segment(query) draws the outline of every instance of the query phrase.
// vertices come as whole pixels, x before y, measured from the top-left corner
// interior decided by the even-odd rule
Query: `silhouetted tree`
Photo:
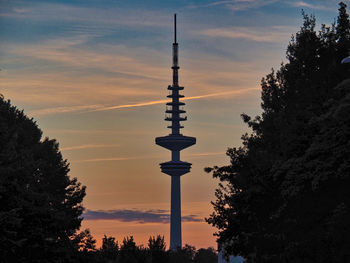
[[[194,246],[191,246],[187,244],[184,244],[186,245],[182,248],[179,248],[175,251],[169,251],[170,259],[169,257],[169,262],[172,263],[178,262],[187,263],[192,263],[195,255],[196,250]]]
[[[80,232],[80,233],[75,234],[71,239],[74,246],[76,250],[84,252],[95,252],[96,250],[96,241],[91,234],[90,230],[89,229],[85,229],[85,230]]]
[[[76,178],[71,179],[68,175],[69,165],[67,161],[63,159],[56,141],[46,138],[42,140],[42,133],[35,122],[15,107],[0,95],[0,198],[1,202],[0,209],[0,257],[3,262],[54,262],[58,260],[69,260],[73,254],[73,249],[70,238],[80,226],[83,208],[81,203],[85,194],[85,187],[81,186]]]
[[[124,238],[121,246],[118,259],[120,263],[136,263],[138,262],[138,258],[140,254],[139,251],[140,249],[137,247],[135,242],[133,236],[128,237]]]
[[[345,115],[350,86],[348,81],[342,82],[347,78],[345,66],[340,64],[341,59],[349,54],[350,25],[345,4],[341,2],[337,24],[330,27],[323,25],[319,33],[315,32],[316,18],[303,13],[304,23],[300,30],[292,39],[287,49],[288,63],[282,65],[277,72],[273,71],[262,80],[262,115],[253,119],[243,113],[242,118],[252,130],[252,134],[242,135],[243,147],[228,149],[227,154],[231,160],[230,166],[207,168],[207,172],[213,171],[213,176],[221,181],[215,194],[217,199],[213,204],[215,212],[206,220],[218,228],[219,241],[229,254],[241,255],[255,262],[342,262],[350,243],[350,236],[348,224],[350,204],[349,193],[346,189],[350,187],[348,167],[350,162],[347,150],[350,137],[348,130],[350,126]]]
[[[118,255],[119,248],[118,243],[115,239],[114,237],[107,237],[105,234],[102,240],[102,246],[100,250],[101,256],[106,259],[111,260],[116,260]]]
[[[166,245],[164,240],[164,236],[157,235],[157,237],[150,237],[148,241],[148,246],[149,250],[154,251],[165,251],[166,249]]]
[[[196,263],[217,263],[218,261],[218,257],[214,249],[215,248],[210,248],[206,249],[202,248],[198,250],[197,250],[195,254],[193,262]]]
[[[172,263],[176,262],[187,263],[217,263],[217,254],[213,248],[204,249],[200,249],[196,251],[195,247],[186,244],[183,248],[179,248],[175,251],[170,250],[166,251],[166,247],[163,236],[158,235],[149,238],[148,247],[137,246],[132,236],[124,238],[119,250],[118,247],[118,243],[114,237],[108,237],[105,235],[102,239],[102,245],[100,249],[96,251],[95,244],[96,242],[88,229],[75,234],[71,238],[71,243],[75,251],[79,251],[72,258],[66,261],[68,262],[99,263],[122,263],[126,262],[135,263]]]
[[[148,241],[148,248],[150,256],[150,259],[152,263],[160,263],[167,262],[168,260],[168,256],[166,252],[166,245],[164,240],[164,236],[157,235],[157,237],[150,237]]]
[[[94,263],[98,262],[98,256],[96,246],[96,241],[93,237],[89,229],[85,229],[85,230],[75,234],[71,237],[71,242],[73,245],[75,251],[78,251],[74,254],[76,255],[76,259],[80,262],[89,263]]]

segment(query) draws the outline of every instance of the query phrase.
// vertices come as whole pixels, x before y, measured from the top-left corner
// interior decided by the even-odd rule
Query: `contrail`
[[[115,144],[86,144],[84,145],[79,145],[67,147],[64,147],[59,150],[63,151],[78,150],[86,149],[97,148],[109,148],[118,147],[121,145]]]
[[[143,156],[123,157],[110,157],[100,158],[84,159],[80,160],[72,161],[72,163],[82,163],[95,162],[124,161],[137,160],[152,159],[156,159],[161,158],[165,155],[148,155],[147,156]],[[214,156],[220,155],[225,156],[225,152],[205,152],[201,153],[195,153],[185,154],[184,157],[191,158],[201,157]]]
[[[84,110],[96,109],[101,107],[101,105],[81,105],[77,106],[66,106],[51,108],[47,108],[29,111],[29,115],[33,116],[52,115],[50,114],[65,113],[74,112]]]
[[[70,106],[66,106],[53,108],[49,108],[34,110],[29,113],[31,116],[52,115],[50,114],[62,113],[77,112],[84,113],[113,110],[126,108],[130,108],[148,106],[166,103],[171,100],[166,99],[159,100],[137,103],[133,104],[129,104],[110,106],[106,107],[101,105],[90,105]],[[211,97],[215,97],[227,95],[236,95],[243,94],[250,91],[255,90],[259,90],[259,88],[249,88],[245,89],[242,89],[224,92],[213,93],[209,94],[195,96],[187,97],[180,99],[184,101],[200,99]]]
[[[105,107],[94,109],[87,111],[88,112],[106,111],[124,108],[129,108],[147,106],[152,105],[161,104],[171,101],[169,100],[163,99],[165,100],[158,100],[133,104],[118,105],[114,106]],[[260,88],[251,88],[247,89],[243,89],[225,92],[214,93],[210,94],[201,95],[188,97],[181,99],[183,101],[188,100],[192,100],[205,98],[212,97],[227,95],[236,95],[244,93],[248,91],[254,90],[258,90]]]

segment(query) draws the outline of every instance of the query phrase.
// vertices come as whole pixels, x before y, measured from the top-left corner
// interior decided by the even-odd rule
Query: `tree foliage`
[[[79,251],[77,259],[81,262],[106,263],[122,263],[126,262],[131,263],[179,263],[177,262],[186,263],[217,263],[218,258],[216,251],[212,248],[195,250],[195,247],[186,244],[183,248],[179,248],[175,251],[165,249],[167,248],[163,236],[157,235],[149,238],[148,244],[147,248],[141,245],[136,245],[133,236],[125,237],[122,242],[119,248],[118,243],[114,237],[110,237],[104,236],[102,239],[102,245],[100,249],[89,250],[85,250],[86,242],[80,242],[81,245]],[[86,236],[86,231],[82,231],[82,236]],[[90,236],[92,235],[88,232]]]
[[[100,250],[104,258],[111,260],[115,260],[117,259],[119,247],[117,242],[114,237],[108,237],[105,235],[102,240],[102,246]]]
[[[73,249],[70,238],[80,226],[83,208],[81,203],[85,194],[85,188],[75,179],[68,176],[69,169],[67,161],[63,159],[56,141],[46,138],[42,140],[42,133],[35,122],[0,96],[0,230],[0,257],[3,262],[46,262],[49,257],[52,263],[71,256]]]
[[[316,33],[316,18],[303,13],[304,22],[299,32],[293,37],[287,48],[287,63],[281,65],[280,70],[272,72],[262,79],[262,115],[252,119],[249,115],[242,114],[243,121],[252,129],[252,133],[242,136],[243,146],[238,148],[229,148],[227,153],[231,161],[229,166],[207,168],[206,172],[213,172],[213,176],[221,181],[215,194],[217,199],[213,202],[214,213],[206,220],[218,229],[218,240],[224,247],[227,253],[244,256],[252,262],[342,262],[350,249],[350,194],[349,190],[350,185],[349,170],[350,166],[349,129],[349,107],[350,85],[348,67],[339,63],[350,52],[350,24],[345,3],[340,3],[339,14],[336,24],[329,26],[322,25],[320,31]]]

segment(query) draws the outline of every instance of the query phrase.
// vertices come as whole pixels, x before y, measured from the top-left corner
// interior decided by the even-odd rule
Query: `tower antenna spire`
[[[176,16],[176,12],[174,15],[174,43],[177,43],[177,29]]]

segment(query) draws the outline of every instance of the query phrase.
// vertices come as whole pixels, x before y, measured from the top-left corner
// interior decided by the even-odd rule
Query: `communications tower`
[[[179,123],[182,121],[186,121],[188,117],[180,115],[186,112],[182,107],[186,104],[179,100],[185,96],[180,94],[179,92],[185,88],[178,85],[178,72],[179,68],[178,61],[178,45],[176,37],[176,14],[174,14],[174,32],[173,55],[173,63],[172,67],[173,75],[173,84],[168,86],[168,90],[172,92],[167,97],[171,99],[171,102],[166,103],[166,114],[165,121],[169,121],[171,125],[167,127],[171,129],[171,134],[161,137],[157,137],[155,140],[156,144],[165,148],[171,151],[171,161],[165,162],[160,164],[162,172],[171,176],[171,207],[170,230],[170,249],[175,251],[178,247],[182,247],[181,215],[180,177],[190,171],[191,163],[185,162],[180,160],[180,151],[195,144],[196,142],[196,138],[182,135],[179,130],[184,127]]]

